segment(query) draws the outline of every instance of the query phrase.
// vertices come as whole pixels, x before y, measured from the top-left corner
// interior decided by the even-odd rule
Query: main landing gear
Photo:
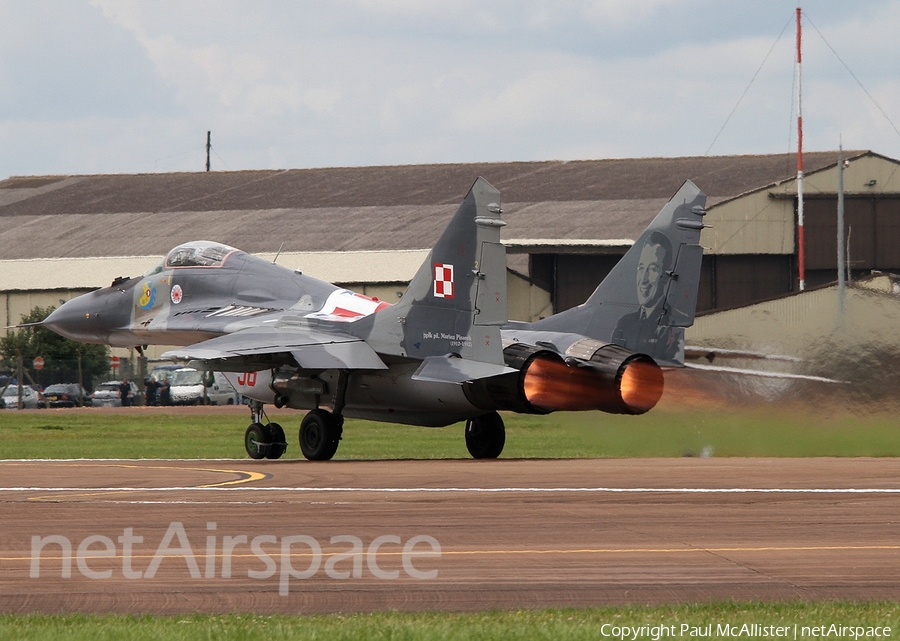
[[[251,423],[245,433],[244,443],[246,451],[251,458],[257,460],[265,458],[274,460],[280,458],[288,448],[283,428],[277,423],[269,422],[263,409],[263,404],[258,401],[250,401]],[[266,423],[261,422],[265,419]]]
[[[335,454],[341,439],[343,421],[343,417],[321,409],[313,409],[302,420],[299,432],[300,447],[303,454],[308,460],[330,460]]]
[[[316,409],[309,412],[302,420],[299,433],[301,450],[305,458],[316,461],[332,459],[335,454],[341,439],[343,418],[321,409]],[[279,459],[288,448],[284,431],[280,424],[272,422],[262,423],[265,416],[260,402],[256,408],[251,401],[252,422],[246,430],[244,441],[246,451],[252,459]]]
[[[497,458],[502,451],[505,444],[505,427],[502,419],[496,411],[467,420],[465,433],[466,447],[474,459],[490,459]]]
[[[343,416],[323,409],[313,409],[303,418],[299,432],[300,447],[305,459],[317,461],[329,460],[334,457],[342,436]],[[279,459],[287,449],[284,430],[278,423],[268,422],[261,401],[250,401],[252,421],[245,433],[245,448],[251,459]],[[505,427],[502,419],[496,411],[467,420],[465,434],[466,447],[474,459],[493,459],[499,457],[505,444]]]

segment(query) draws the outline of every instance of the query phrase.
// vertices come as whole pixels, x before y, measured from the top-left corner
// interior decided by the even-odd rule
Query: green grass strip
[[[251,641],[326,640],[334,641],[364,639],[375,641],[535,640],[560,641],[590,640],[623,637],[638,640],[717,638],[786,638],[809,639],[900,638],[900,606],[897,602],[743,603],[728,602],[715,604],[650,607],[500,611],[481,613],[380,613],[304,616],[210,615],[171,616],[0,615],[0,639],[74,641],[103,641],[116,639],[181,641],[220,640]],[[888,636],[865,636],[877,629]],[[778,627],[788,631],[785,636],[777,637]]]
[[[821,414],[772,408],[767,410],[656,410],[641,416],[610,415],[599,412],[557,413],[545,416],[503,414],[508,433],[503,458],[592,458],[615,457],[744,456],[804,457],[825,456],[900,456],[900,434],[895,415],[886,413],[862,417],[841,413]],[[161,410],[121,414],[96,410],[44,410],[36,412],[0,411],[0,458],[246,458],[242,439],[250,417],[242,413],[174,414]],[[464,445],[463,424],[434,429],[347,419],[337,459],[470,458]],[[283,424],[289,444],[286,458],[299,458],[298,429],[302,412],[283,410],[269,414],[271,419]]]

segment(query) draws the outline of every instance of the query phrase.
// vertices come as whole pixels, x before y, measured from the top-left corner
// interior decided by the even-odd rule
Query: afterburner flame
[[[549,358],[537,357],[529,364],[524,381],[524,390],[527,400],[534,405],[549,410],[584,410],[595,409],[596,375],[593,371],[568,367],[564,362]]]
[[[661,369],[654,363],[634,361],[627,365],[625,370],[622,374],[620,389],[622,398],[626,405],[638,414],[643,413],[654,407],[661,398],[664,387],[664,378]]]
[[[524,380],[524,392],[527,399],[532,405],[548,410],[565,410],[570,411],[601,410],[609,412],[628,412],[638,414],[645,412],[653,407],[662,395],[663,385],[662,371],[653,363],[633,362],[626,366],[619,385],[613,379],[590,367],[572,367],[559,360],[539,356],[528,364]]]

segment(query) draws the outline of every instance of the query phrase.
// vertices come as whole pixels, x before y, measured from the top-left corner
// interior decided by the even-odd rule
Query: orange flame
[[[638,414],[643,413],[653,408],[658,402],[663,394],[664,384],[664,378],[661,370],[656,364],[638,361],[632,361],[626,368],[622,375],[620,388],[621,396],[626,405]]]
[[[628,365],[623,373],[619,390],[614,382],[597,370],[590,368],[571,367],[556,359],[537,357],[529,364],[524,378],[524,390],[527,401],[542,409],[578,411],[588,410],[621,411],[622,401],[633,413],[643,413],[655,406],[663,392],[663,375],[658,367],[651,363],[634,362]]]

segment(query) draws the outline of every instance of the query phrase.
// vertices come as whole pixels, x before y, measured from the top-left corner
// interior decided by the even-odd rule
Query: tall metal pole
[[[82,353],[80,349],[77,352],[78,377],[79,395],[79,401],[82,408],[84,406],[83,387]]]
[[[801,9],[798,5],[796,9],[796,56],[798,119],[797,117],[798,137],[797,168],[797,183],[798,203],[797,207],[798,219],[798,257],[799,287],[801,291],[805,289],[805,257],[803,179],[803,137],[802,114],[802,46]]]
[[[211,168],[210,158],[211,144],[211,131],[207,131],[206,154],[206,171],[209,172]]]
[[[17,409],[20,410],[24,409],[23,393],[24,377],[23,357],[20,350],[16,350],[17,356]]]
[[[844,307],[845,285],[845,263],[844,256],[845,250],[844,221],[844,187],[843,182],[844,164],[842,148],[842,140],[839,145],[838,166],[838,189],[837,212],[837,259],[838,281],[838,293],[839,311],[843,312]]]

